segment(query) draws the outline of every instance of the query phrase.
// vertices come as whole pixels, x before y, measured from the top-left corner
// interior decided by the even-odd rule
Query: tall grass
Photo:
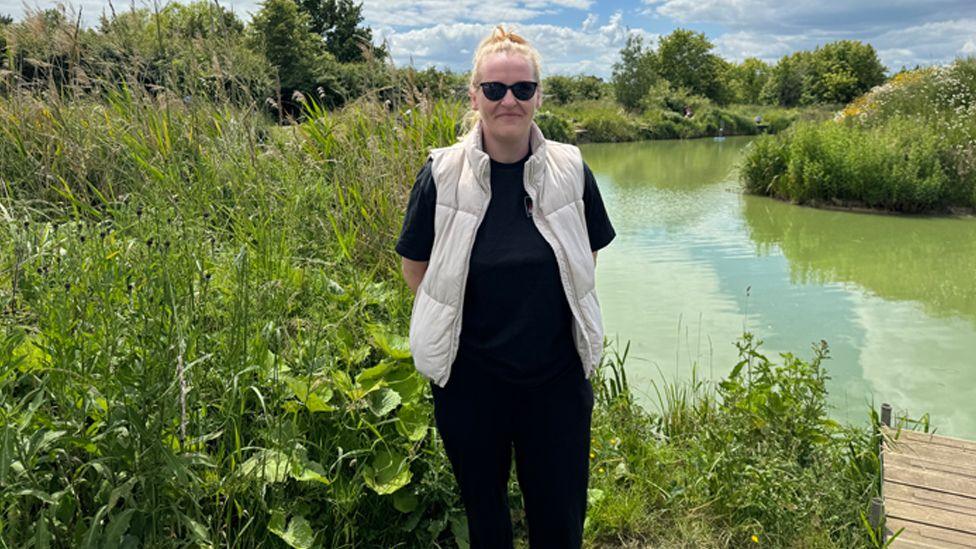
[[[392,113],[370,102],[336,115],[309,105],[307,123],[281,131],[257,111],[122,88],[105,99],[62,100],[23,93],[0,99],[5,139],[0,140],[0,247],[2,450],[0,454],[0,537],[10,543],[80,547],[180,543],[250,547],[278,543],[307,546],[306,532],[315,531],[314,543],[332,546],[390,545],[410,538],[423,545],[450,537],[460,511],[442,452],[428,433],[430,422],[424,382],[414,371],[401,332],[410,304],[388,251],[407,185],[430,147],[452,143],[456,108],[438,102]],[[393,528],[361,527],[388,523],[391,514],[402,517]]]

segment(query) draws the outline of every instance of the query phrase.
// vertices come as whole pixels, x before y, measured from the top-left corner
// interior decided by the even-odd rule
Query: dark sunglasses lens
[[[483,92],[486,98],[492,101],[497,101],[503,98],[507,91],[507,87],[505,85],[498,82],[487,82],[482,84]]]
[[[523,101],[528,100],[533,96],[536,90],[537,84],[533,82],[518,82],[512,86],[513,93],[516,98]]]

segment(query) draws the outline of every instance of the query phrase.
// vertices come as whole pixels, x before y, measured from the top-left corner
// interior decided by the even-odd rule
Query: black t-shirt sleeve
[[[594,176],[588,165],[584,161],[584,184],[583,199],[586,223],[591,250],[596,251],[608,245],[616,235],[606,210]]]
[[[434,226],[436,203],[436,188],[431,169],[431,162],[429,158],[418,174],[410,194],[402,228],[395,250],[400,255],[408,259],[419,261],[428,261],[430,257],[434,239]]]

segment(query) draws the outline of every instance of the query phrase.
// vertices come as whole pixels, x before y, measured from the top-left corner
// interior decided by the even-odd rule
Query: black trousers
[[[471,549],[509,549],[514,545],[507,489],[514,448],[517,477],[524,500],[531,549],[580,549],[586,509],[589,462],[591,417],[594,403],[592,385],[584,376],[581,366],[569,367],[565,372],[543,386],[530,388],[513,385],[489,376],[477,368],[455,363],[448,383],[443,389],[432,384],[436,423],[460,489],[468,520]]]

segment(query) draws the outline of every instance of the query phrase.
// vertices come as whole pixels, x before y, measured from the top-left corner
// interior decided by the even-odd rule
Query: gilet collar
[[[473,129],[463,138],[463,144],[467,161],[479,184],[486,190],[490,187],[490,159],[483,146],[482,124],[479,120]],[[543,134],[533,120],[530,129],[530,141],[531,155],[525,164],[526,180],[535,185],[538,179],[536,174],[540,173],[545,165],[546,155],[546,141]]]

